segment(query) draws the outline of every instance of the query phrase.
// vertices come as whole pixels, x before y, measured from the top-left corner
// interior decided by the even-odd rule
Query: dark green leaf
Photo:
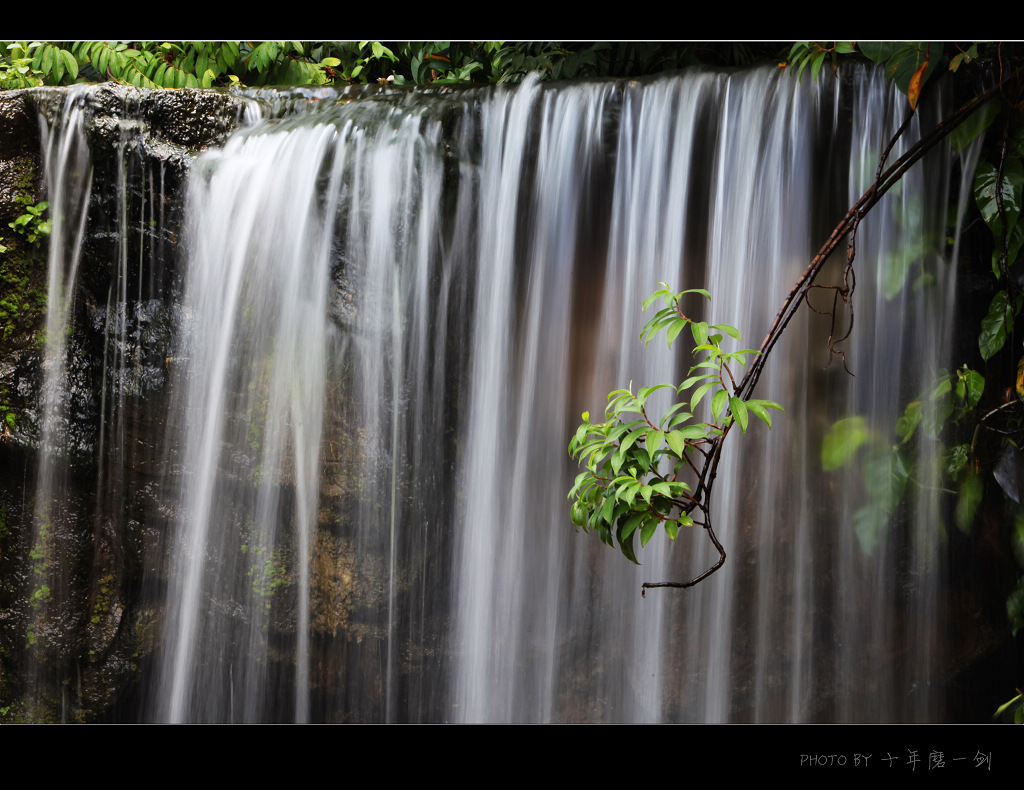
[[[981,133],[986,129],[998,115],[1001,108],[1001,103],[997,97],[985,103],[981,108],[974,112],[958,127],[949,136],[950,143],[955,150],[962,151]]]
[[[618,537],[620,541],[628,539],[648,514],[645,510],[634,514],[628,518],[620,529]]]
[[[617,536],[621,552],[628,559],[635,564],[640,565],[636,558],[633,547],[633,540],[635,533],[635,529],[625,538],[622,537],[622,528],[621,525]]]
[[[964,533],[969,534],[973,524],[976,511],[984,492],[984,485],[981,475],[974,473],[970,473],[961,485],[957,504],[954,515],[956,525]]]
[[[1017,311],[1009,308],[1008,297],[1005,290],[997,293],[990,304],[988,312],[981,324],[981,331],[979,335],[979,349],[983,359],[988,360],[998,352],[1004,344],[1009,333],[1012,329],[1016,313],[1020,307],[1020,298],[1018,298]]]
[[[946,471],[949,477],[955,480],[967,464],[970,446],[967,444],[960,444],[953,447],[946,459]]]
[[[899,42],[876,42],[865,41],[858,42],[858,46],[863,54],[874,63],[879,64],[883,64],[899,51],[904,48],[905,45]]]
[[[641,546],[643,547],[647,545],[647,544],[656,532],[659,522],[658,518],[650,518],[645,521],[641,529]]]
[[[1003,223],[998,210],[997,196],[1001,194],[1007,228],[1012,230],[1020,213],[1020,198],[1024,181],[1024,167],[1018,157],[1009,157],[1005,160],[1002,182],[999,181],[997,168],[989,162],[983,162],[977,167],[974,188],[976,202],[983,218],[997,240],[997,247],[1001,248]]]

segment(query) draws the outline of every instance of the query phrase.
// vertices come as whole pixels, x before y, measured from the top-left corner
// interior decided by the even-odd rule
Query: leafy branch
[[[770,410],[783,408],[772,401],[738,397],[734,366],[746,367],[746,356],[759,353],[749,349],[727,352],[721,347],[726,335],[741,341],[740,331],[730,325],[696,321],[682,312],[682,297],[695,292],[711,300],[707,291],[697,288],[673,293],[665,282],[660,289],[643,302],[644,311],[660,299],[666,305],[645,324],[641,336],[646,345],[663,330],[669,347],[688,325],[695,344],[694,354],[703,357],[690,369],[688,378],[677,387],[669,383],[640,389],[635,396],[631,388],[609,393],[604,422],[591,423],[587,411],[568,448],[571,455],[585,465],[570,493],[572,522],[587,532],[595,531],[608,546],[617,542],[622,553],[635,563],[634,539],[638,531],[644,547],[661,526],[670,539],[675,540],[681,527],[702,526],[721,557],[717,564],[686,584],[646,583],[642,587],[671,586],[692,586],[723,565],[726,554],[713,529],[710,496],[720,455],[721,443],[735,423],[745,434],[751,414],[771,426]],[[648,400],[658,389],[673,388],[677,397],[693,389],[688,402],[680,400],[654,422],[648,412]],[[693,419],[699,405],[710,394],[711,422],[698,422]]]
[[[782,409],[777,403],[752,398],[768,357],[809,292],[824,265],[845,238],[849,237],[843,283],[833,289],[833,330],[828,341],[831,352],[841,354],[834,345],[849,335],[853,321],[842,338],[835,339],[835,318],[839,303],[848,304],[852,296],[856,230],[862,219],[914,164],[997,94],[998,85],[964,104],[887,168],[884,163],[909,124],[904,122],[881,156],[874,183],[847,212],[790,291],[759,349],[725,353],[720,346],[725,333],[739,340],[739,334],[733,327],[694,321],[682,313],[681,298],[690,292],[710,296],[700,288],[674,293],[665,285],[645,301],[644,310],[661,297],[667,306],[645,325],[641,337],[647,342],[664,329],[669,345],[689,325],[695,342],[695,353],[704,352],[706,357],[691,368],[689,377],[676,390],[677,396],[697,385],[686,413],[684,401],[676,404],[656,423],[647,416],[647,399],[656,391],[673,385],[642,388],[634,397],[631,388],[610,393],[603,423],[591,423],[587,412],[570,443],[569,453],[586,465],[569,494],[573,524],[587,532],[596,531],[604,543],[618,546],[625,556],[636,563],[633,540],[639,530],[643,547],[662,525],[670,539],[677,537],[679,526],[701,526],[719,554],[716,563],[686,582],[645,582],[641,590],[658,587],[689,588],[722,568],[727,554],[714,532],[711,499],[724,440],[735,423],[745,434],[750,412],[771,425],[768,408]],[[688,423],[701,400],[712,391],[712,421]],[[907,84],[919,91],[929,66],[917,64]],[[735,383],[732,364],[743,364],[744,355],[753,354],[753,362],[741,380]],[[930,53],[915,52],[915,57],[926,64]]]

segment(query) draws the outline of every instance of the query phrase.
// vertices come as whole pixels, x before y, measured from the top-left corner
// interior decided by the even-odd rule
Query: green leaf
[[[887,69],[891,74],[899,89],[904,93],[909,95],[912,87],[912,83],[922,66],[926,68],[919,78],[919,84],[923,85],[933,72],[941,59],[943,46],[941,42],[909,42],[905,47],[890,58]],[[916,107],[916,99],[911,103]]]
[[[641,546],[644,548],[656,532],[659,522],[657,518],[650,518],[645,521],[641,529]]]
[[[678,390],[679,395],[698,381],[710,378],[717,378],[719,374],[716,372],[688,377],[680,386]]]
[[[902,49],[905,47],[901,42],[875,42],[865,41],[863,42],[858,42],[858,46],[863,54],[874,63],[881,64],[885,62]]]
[[[870,448],[863,458],[861,468],[864,485],[870,497],[872,505],[880,508],[887,514],[894,512],[902,498],[905,491],[909,472],[906,461],[898,448],[887,448],[877,445]]]
[[[633,538],[635,534],[635,528],[625,539],[622,535],[622,526],[620,526],[617,535],[618,540],[621,552],[628,559],[635,564],[640,565],[636,558],[633,547]]]
[[[863,417],[856,416],[837,421],[824,439],[822,449],[822,465],[824,470],[828,471],[836,469],[847,463],[857,450],[868,438],[866,423]]]
[[[969,63],[978,57],[977,44],[972,44],[966,51],[962,51],[951,58],[949,68],[951,72],[956,72],[961,64],[965,62]]]
[[[888,522],[889,514],[879,506],[872,504],[859,508],[853,515],[855,533],[862,551],[866,555],[870,555],[879,541],[883,530]]]
[[[981,475],[971,472],[961,485],[957,504],[954,515],[955,523],[962,532],[969,534],[973,525],[975,514],[984,492],[984,485]]]
[[[1019,694],[999,707],[994,714],[994,718],[1000,717],[1005,711],[1009,709],[1015,704],[1019,704],[1024,706],[1024,695]],[[1015,723],[1022,723],[1018,721]]]
[[[669,408],[662,417],[660,424],[662,430],[666,430],[669,424],[676,424],[692,417],[692,414],[683,411],[670,421],[669,420],[677,411],[685,406],[685,402],[681,401]]]
[[[747,406],[742,399],[732,396],[729,401],[731,411],[743,433],[745,433],[747,428],[748,420]]]
[[[897,420],[896,427],[896,432],[902,443],[908,442],[913,435],[922,418],[922,412],[921,401],[914,401],[907,405],[904,415]]]
[[[1024,181],[1024,166],[1017,157],[1008,157],[1004,163],[1003,180],[999,181],[997,168],[989,162],[983,162],[977,166],[974,188],[976,202],[983,218],[997,240],[997,247],[1001,248],[1003,222],[999,214],[997,196],[1001,195],[1007,228],[1012,230],[1020,213],[1020,198]]]
[[[703,385],[696,390],[691,398],[690,407],[691,412],[695,412],[697,406],[705,394],[711,389],[716,386],[719,386],[718,381],[716,380]]]
[[[1018,297],[1018,302],[1015,310],[1009,309],[1007,292],[1004,290],[997,293],[990,304],[988,312],[981,324],[981,331],[979,335],[979,348],[981,355],[986,361],[996,354],[1004,345],[1007,337],[1012,329],[1015,317],[1020,308],[1022,297]]]
[[[718,324],[711,327],[713,329],[717,329],[727,334],[738,341],[742,339],[739,331],[733,326],[725,324]]]
[[[812,72],[811,76],[813,81],[816,81],[821,66],[827,53],[825,50],[819,50],[816,54],[812,56],[811,64]]]
[[[1001,103],[997,97],[985,103],[981,108],[971,114],[966,120],[949,135],[950,144],[957,151],[962,151],[980,134],[986,130],[999,113],[1001,108]],[[951,70],[955,69],[951,61]]]
[[[966,444],[960,444],[953,447],[946,459],[946,472],[950,478],[955,480],[959,477],[960,473],[965,467],[967,463],[969,455],[970,445]]]
[[[624,540],[629,539],[633,532],[649,514],[645,510],[631,515],[625,522],[620,530],[618,535],[620,542]]]
[[[677,431],[671,432],[679,435],[684,439],[693,441],[707,438],[709,426],[703,423],[685,426]]]
[[[770,401],[759,400],[751,399],[746,402],[746,407],[748,411],[763,421],[770,429],[772,426],[771,418],[768,409],[783,410],[780,405]]]
[[[616,499],[612,496],[607,496],[602,506],[600,515],[602,520],[610,526],[613,522],[613,515]]]
[[[1013,227],[1006,241],[1006,264],[1008,268],[1016,263],[1021,249],[1024,244],[1024,222],[1018,221]],[[1002,268],[1003,246],[1001,238],[996,238],[992,255],[992,271],[997,279],[1002,277]]]
[[[707,343],[708,335],[708,324],[705,322],[691,322],[690,326],[695,343],[695,345],[699,347],[704,345]]]
[[[686,438],[681,431],[676,430],[668,433],[665,437],[667,443],[677,457],[681,458],[684,456],[686,445]]]
[[[686,319],[678,318],[672,322],[666,334],[667,343],[669,348],[671,348],[673,340],[675,339],[688,322]]]
[[[728,397],[726,390],[720,390],[713,395],[712,404],[712,413],[715,421],[718,422],[721,414],[724,410]]]
[[[967,409],[972,409],[976,407],[984,391],[985,385],[985,379],[981,374],[964,366],[964,369],[957,371],[960,383],[963,385],[963,392],[958,386],[958,395],[965,403]]]

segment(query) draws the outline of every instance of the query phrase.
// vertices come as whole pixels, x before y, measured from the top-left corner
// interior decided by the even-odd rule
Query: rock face
[[[156,618],[140,579],[145,548],[158,548],[170,494],[153,485],[164,427],[158,422],[172,360],[170,346],[175,321],[184,183],[191,161],[199,149],[220,143],[236,127],[243,108],[239,99],[211,91],[149,91],[111,85],[82,89],[40,89],[0,93],[0,220],[4,227],[0,299],[0,721],[94,720],[124,715],[133,704],[130,690],[151,647]],[[91,157],[92,179],[81,256],[69,312],[60,418],[48,448],[43,452],[42,401],[46,345],[47,245],[66,244],[70,235],[33,241],[7,225],[49,197],[42,148],[54,140],[66,102],[81,107]],[[43,510],[33,504],[42,489],[50,501]],[[41,462],[48,451],[58,454],[58,463]]]

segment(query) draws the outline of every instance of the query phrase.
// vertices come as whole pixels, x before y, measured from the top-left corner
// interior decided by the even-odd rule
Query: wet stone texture
[[[174,363],[170,342],[177,322],[178,276],[184,184],[192,159],[203,148],[220,143],[237,125],[242,106],[237,98],[211,91],[146,91],[124,86],[98,86],[76,95],[84,108],[93,173],[87,227],[65,344],[65,377],[53,444],[57,477],[46,484],[55,502],[34,505],[40,472],[43,368],[47,290],[47,238],[32,244],[6,227],[30,205],[46,200],[40,117],[56,128],[68,89],[38,89],[0,93],[0,243],[7,248],[0,256],[0,652],[0,721],[87,721],[136,715],[123,710],[154,642],[154,621],[160,617],[143,588],[144,557],[158,557],[174,497],[155,483],[166,461],[163,451],[168,375]]]

